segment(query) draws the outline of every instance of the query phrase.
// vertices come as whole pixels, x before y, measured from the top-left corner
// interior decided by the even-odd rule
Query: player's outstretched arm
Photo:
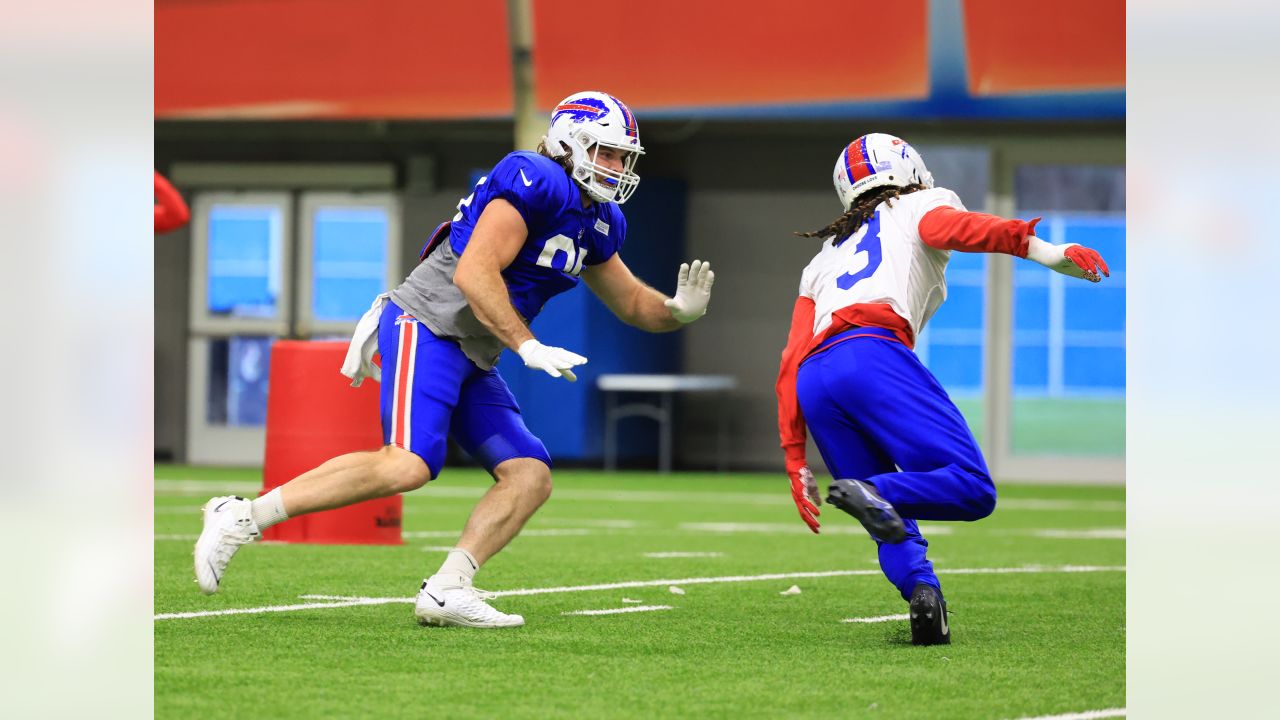
[[[1109,277],[1109,269],[1097,251],[1072,243],[1056,246],[1033,235],[1039,218],[1028,221],[1004,218],[990,214],[966,211],[947,206],[941,206],[928,211],[919,221],[918,230],[921,240],[926,244],[937,249],[967,252],[998,252],[1032,260],[1063,274],[1097,283],[1103,275]]]
[[[506,200],[498,198],[488,203],[477,222],[470,240],[458,263],[453,282],[461,291],[479,320],[502,342],[520,355],[526,366],[544,371],[549,375],[576,381],[572,368],[587,362],[586,358],[561,348],[544,345],[536,340],[526,324],[511,304],[509,292],[501,273],[515,259],[527,237],[527,228],[518,210]]]
[[[678,329],[705,314],[715,274],[710,270],[710,264],[695,260],[692,265],[682,264],[678,277],[676,296],[669,298],[641,281],[632,274],[618,254],[608,260],[584,270],[583,277],[592,290],[618,318],[630,325],[651,332],[665,332]]]

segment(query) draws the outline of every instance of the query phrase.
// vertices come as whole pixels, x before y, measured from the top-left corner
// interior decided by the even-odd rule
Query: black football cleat
[[[912,644],[921,646],[928,645],[950,644],[950,632],[946,604],[935,587],[925,584],[919,584],[914,588],[910,601],[910,621]]]
[[[907,536],[903,521],[892,505],[880,497],[872,485],[858,480],[848,479],[833,480],[829,487],[827,502],[856,518],[877,541],[893,544],[902,542]]]

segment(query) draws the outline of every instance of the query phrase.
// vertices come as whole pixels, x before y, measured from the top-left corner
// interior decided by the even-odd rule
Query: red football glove
[[[820,524],[817,518],[820,514],[818,507],[822,502],[815,478],[807,465],[803,465],[796,469],[787,469],[790,480],[792,496],[802,520],[806,523],[813,533],[819,533]]]
[[[1093,282],[1100,282],[1099,271],[1109,278],[1109,268],[1098,252],[1090,248],[1078,245],[1072,245],[1065,248],[1064,256],[1085,272],[1085,278]]]

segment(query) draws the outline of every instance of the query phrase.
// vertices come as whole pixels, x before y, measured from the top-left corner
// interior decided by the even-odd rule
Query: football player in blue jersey
[[[538,152],[512,152],[500,161],[458,205],[458,214],[435,230],[418,264],[400,286],[378,298],[358,326],[343,372],[357,385],[366,375],[381,379],[381,413],[385,445],[381,449],[339,456],[252,501],[234,497],[215,497],[204,506],[204,529],[195,547],[195,573],[202,592],[215,592],[230,560],[240,546],[259,537],[263,529],[291,517],[418,489],[440,474],[449,436],[490,471],[496,482],[475,507],[457,543],[437,572],[422,583],[414,611],[421,624],[500,628],[523,625],[523,617],[495,610],[471,584],[479,567],[512,540],[551,493],[550,458],[542,442],[526,428],[517,403],[494,366],[503,348],[513,349],[527,366],[575,382],[574,368],[588,360],[570,350],[541,344],[528,327],[548,299],[577,285],[581,278],[623,322],[654,333],[676,330],[705,314],[714,280],[709,264],[696,260],[679,268],[675,296],[669,298],[635,278],[618,253],[626,234],[626,220],[620,207],[637,188],[636,161],[643,152],[634,115],[624,103],[605,93],[579,91],[557,105]],[[382,356],[380,370],[371,360],[375,348]]]

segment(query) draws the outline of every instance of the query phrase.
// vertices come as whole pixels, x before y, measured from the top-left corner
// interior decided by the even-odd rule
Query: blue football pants
[[[858,328],[836,335],[802,363],[797,380],[798,399],[810,431],[833,478],[861,480],[873,484],[881,496],[895,507],[905,522],[908,539],[898,544],[877,543],[881,570],[907,600],[916,584],[924,583],[942,589],[926,554],[928,543],[920,533],[916,520],[973,521],[990,515],[996,504],[995,488],[981,452],[964,419],[939,382],[912,351],[894,338],[891,332],[877,328]]]
[[[519,407],[497,369],[482,370],[469,360],[455,341],[439,337],[394,303],[388,300],[380,319],[378,340],[382,375],[380,403],[384,442],[413,452],[425,461],[434,480],[442,470],[447,452],[447,441],[450,437],[491,473],[497,465],[509,459],[524,457],[539,459],[550,467],[552,462],[543,443],[525,425]]]

